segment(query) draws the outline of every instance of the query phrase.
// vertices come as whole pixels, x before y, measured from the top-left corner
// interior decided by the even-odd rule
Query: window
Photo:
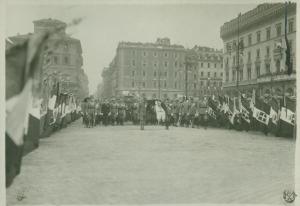
[[[243,79],[243,69],[241,69],[240,71],[240,75],[239,78],[240,76],[240,81],[244,80]]]
[[[215,62],[214,67],[215,69],[217,64]]]
[[[146,74],[145,70],[144,72],[143,70],[143,76],[147,75]]]
[[[146,65],[146,61],[143,61],[143,65],[145,68]]]
[[[64,46],[64,50],[67,51],[68,51],[69,47],[67,43],[65,43]]]
[[[235,66],[236,60],[234,55],[233,58],[233,66]]]
[[[203,68],[203,62],[201,62],[201,68]]]
[[[248,80],[251,80],[251,67],[250,65],[247,69],[247,74]]]
[[[215,73],[214,71],[214,77],[218,76],[217,75],[216,71]]]
[[[223,72],[222,73],[221,71],[220,76],[223,77]]]
[[[157,57],[157,53],[155,51],[153,55],[155,56],[153,57]]]
[[[223,64],[221,64],[221,68],[223,68]]]
[[[177,67],[177,61],[175,61],[174,64],[175,67]]]
[[[164,88],[168,87],[167,86],[167,82],[165,80],[164,82]]]
[[[280,60],[277,60],[276,63],[276,72],[279,73],[280,71]]]
[[[248,45],[249,47],[252,43],[252,35],[250,33],[248,36]]]
[[[227,69],[226,74],[226,82],[230,81],[229,80],[229,71]]]
[[[56,56],[53,57],[54,64],[58,64],[58,57]]]
[[[174,57],[177,58],[177,53],[174,53]]]
[[[154,62],[154,67],[157,67],[157,62]]]
[[[270,49],[268,45],[266,48],[266,56],[269,57],[270,55]]]
[[[135,76],[135,71],[132,71],[132,76]]]
[[[175,79],[177,76],[177,72],[174,73]]]
[[[168,53],[166,51],[164,55],[166,57],[168,57]]]
[[[276,33],[277,37],[281,36],[281,24],[282,23],[276,25]]]
[[[251,52],[249,50],[248,55],[248,61],[251,61]]]
[[[194,83],[194,89],[196,89],[196,83]]]
[[[167,67],[168,66],[168,62],[164,62],[164,66]]]
[[[222,87],[222,81],[219,82],[219,87]]]
[[[69,57],[65,56],[64,59],[64,64],[69,64]]]
[[[232,70],[232,81],[236,81],[235,80],[236,73],[235,70]]]
[[[154,71],[154,77],[156,77],[156,71]]]
[[[146,52],[144,50],[143,55],[144,56],[146,56]]]
[[[197,78],[196,74],[194,74],[194,80],[198,79]]]
[[[261,34],[259,30],[257,33],[257,42],[260,42],[261,40]]]
[[[257,77],[260,77],[260,65],[256,65],[256,71]]]
[[[174,87],[176,90],[177,86],[177,82],[174,83]]]
[[[203,86],[203,81],[200,81],[200,85]]]
[[[266,39],[269,40],[270,40],[271,30],[270,26],[269,28],[266,29]]]
[[[167,72],[165,72],[165,77],[167,77]]]
[[[203,72],[201,72],[201,77],[203,77]]]
[[[293,32],[294,22],[295,21],[291,20],[288,22],[288,31],[289,33]]]
[[[208,72],[208,77],[210,77],[210,72]]]
[[[132,60],[132,66],[135,66],[135,60]]]
[[[210,68],[210,63],[208,63],[208,68]]]
[[[270,74],[270,65],[271,64],[267,63],[265,65],[266,74]]]
[[[257,55],[256,56],[258,60],[260,57],[260,49],[257,49],[256,52]]]

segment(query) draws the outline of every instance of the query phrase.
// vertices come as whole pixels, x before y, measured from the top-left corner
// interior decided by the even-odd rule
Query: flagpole
[[[238,25],[237,31],[238,29],[237,34],[237,65],[236,69],[237,73],[237,83],[236,81],[237,92],[239,95],[239,80],[240,76],[239,71],[240,73],[239,62],[239,58],[240,46],[240,42],[239,38],[240,34],[239,28],[240,30],[239,26],[240,28],[240,21],[241,13],[239,13],[238,16],[238,23],[237,27]]]

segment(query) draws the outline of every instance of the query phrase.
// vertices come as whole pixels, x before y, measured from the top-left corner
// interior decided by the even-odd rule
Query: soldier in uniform
[[[118,105],[118,109],[117,124],[120,125],[124,125],[125,118],[126,112],[126,107],[124,103],[122,102],[121,101]]]
[[[101,106],[101,111],[103,115],[102,118],[103,116],[103,125],[106,126],[109,124],[108,117],[108,115],[110,111],[109,105],[107,100],[105,100]]]
[[[146,117],[146,101],[143,97],[141,100],[140,98],[140,101],[138,105],[138,112],[140,124],[140,129],[143,130],[144,130],[144,128]]]

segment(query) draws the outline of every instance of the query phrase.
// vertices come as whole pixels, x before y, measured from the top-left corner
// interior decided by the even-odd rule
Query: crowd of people
[[[265,135],[272,133],[278,136],[292,136],[294,132],[295,118],[295,100],[287,97],[273,97],[269,96],[265,97],[252,96],[247,98],[243,94],[238,97],[218,96],[208,96],[201,98],[185,98],[158,100],[160,99],[145,100],[147,99],[133,99],[126,101],[121,98],[117,99],[115,98],[99,100],[92,97],[84,99],[81,105],[81,110],[83,118],[83,123],[85,127],[93,127],[99,125],[124,125],[125,122],[131,122],[132,124],[155,125],[165,125],[167,129],[169,126],[180,127],[186,127],[197,128],[202,127],[206,129],[208,126],[213,127],[221,127],[229,129],[234,129],[240,131],[250,131],[248,130],[262,131]],[[281,132],[282,128],[284,128],[285,132]],[[286,102],[292,102],[293,106],[289,106],[292,104]]]

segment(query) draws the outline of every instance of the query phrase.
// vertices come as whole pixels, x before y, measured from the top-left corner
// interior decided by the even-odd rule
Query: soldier
[[[117,124],[122,125],[124,125],[124,123],[126,112],[126,107],[124,103],[122,101],[120,104],[119,102],[118,109]]]
[[[99,100],[98,100],[95,106],[96,114],[95,113],[96,116],[95,125],[100,125],[101,121],[101,115],[102,117],[101,109],[101,105]]]
[[[146,100],[143,98],[142,98],[139,103],[138,108],[139,115],[140,127],[141,130],[144,130],[145,121],[146,117]]]
[[[82,103],[81,110],[82,108],[82,122],[85,127],[87,127],[87,104],[88,98],[85,98]]]
[[[191,127],[194,128],[195,123],[196,119],[197,107],[196,103],[194,101],[190,103],[189,118],[189,122],[191,123]]]
[[[91,98],[90,98],[87,105],[88,121],[88,128],[90,128],[94,126],[95,112],[95,107],[94,100]]]
[[[109,121],[108,122],[108,117],[110,110],[108,103],[108,102],[106,99],[103,104],[101,106],[101,111],[103,115],[102,117],[103,119],[103,125],[106,126],[108,125]]]

